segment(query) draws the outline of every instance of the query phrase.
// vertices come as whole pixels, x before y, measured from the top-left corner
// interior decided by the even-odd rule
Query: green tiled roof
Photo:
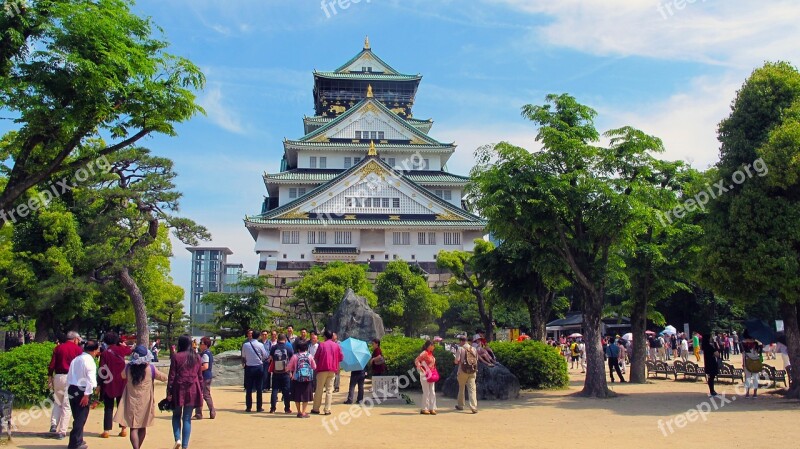
[[[421,80],[422,76],[420,75],[390,74],[384,74],[372,72],[364,73],[347,73],[325,72],[317,72],[315,71],[313,76],[318,77],[333,79],[371,80],[382,81],[410,81]]]
[[[364,48],[352,58],[342,65],[335,70],[336,73],[340,73],[367,52],[373,58],[386,68],[392,74],[399,74],[399,72],[379,57],[374,53],[372,52],[371,48]]]
[[[345,170],[309,170],[302,169],[298,170],[292,170],[284,172],[271,174],[264,174],[264,181],[270,181],[326,182],[336,178],[336,177]],[[457,175],[441,171],[415,171],[405,173],[406,178],[416,183],[423,184],[437,183],[456,184],[464,184],[469,182],[469,178],[464,176]]]
[[[342,150],[351,151],[355,149],[362,150],[365,154],[369,147],[369,143],[335,142],[308,142],[292,140],[286,140],[283,145],[287,146],[313,148],[324,148],[330,150]],[[436,150],[440,152],[445,152],[449,153],[454,151],[454,144],[394,144],[390,143],[386,144],[374,143],[380,154],[382,148],[387,148],[395,150],[407,150],[411,152],[422,149],[427,150]]]
[[[400,117],[389,109],[379,101],[373,98],[365,98],[342,114],[326,124],[299,139],[299,141],[308,141],[323,134],[329,129],[335,126],[339,123],[345,120],[369,103],[371,103],[386,114],[404,127],[421,140],[434,145],[444,145],[413,126],[404,119]]]
[[[245,223],[256,225],[287,225],[310,226],[376,226],[399,227],[451,227],[483,229],[487,224],[486,220],[454,221],[436,220],[414,221],[392,220],[375,220],[365,219],[359,220],[331,219],[264,219],[257,216],[245,217]]]

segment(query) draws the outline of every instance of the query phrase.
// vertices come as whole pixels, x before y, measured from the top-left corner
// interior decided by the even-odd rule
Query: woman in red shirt
[[[372,366],[372,372],[373,376],[381,376],[385,375],[386,371],[386,365],[382,353],[380,346],[380,340],[376,338],[372,340],[372,345],[373,349],[372,356],[368,363]]]
[[[424,415],[437,415],[436,406],[435,383],[438,378],[438,371],[436,370],[435,359],[433,353],[434,349],[434,345],[431,340],[427,340],[422,347],[422,351],[419,356],[415,359],[415,365],[421,375],[420,382],[422,386],[423,398],[423,407],[420,413]],[[435,379],[430,377],[435,372]]]
[[[98,375],[98,381],[104,406],[104,430],[101,434],[100,438],[109,438],[109,434],[113,427],[114,405],[118,407],[126,385],[126,380],[121,376],[126,366],[125,358],[132,354],[132,349],[120,341],[119,335],[114,332],[107,332],[103,340],[107,347],[100,355]],[[120,438],[128,435],[125,427],[121,426]]]

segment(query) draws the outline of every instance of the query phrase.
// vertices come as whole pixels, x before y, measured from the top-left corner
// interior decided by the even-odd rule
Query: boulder
[[[515,399],[519,397],[520,391],[520,384],[518,378],[513,374],[504,366],[497,362],[491,367],[483,363],[479,363],[479,368],[476,380],[477,395],[479,400],[500,400]],[[459,386],[457,376],[458,368],[457,366],[446,380],[442,390],[445,396],[451,398],[457,398]]]
[[[244,371],[242,367],[241,351],[237,350],[233,350],[220,353],[214,356],[213,375],[213,386],[244,386]]]
[[[381,339],[385,333],[383,322],[381,317],[369,307],[366,299],[357,295],[349,288],[335,313],[328,323],[327,328],[337,333],[340,341],[353,337],[368,342],[375,338]]]

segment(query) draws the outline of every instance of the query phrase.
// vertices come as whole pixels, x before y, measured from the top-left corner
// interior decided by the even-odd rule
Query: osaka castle
[[[452,143],[442,143],[429,134],[434,121],[414,118],[413,107],[421,76],[400,73],[373,52],[367,38],[361,51],[334,71],[314,72],[314,115],[303,119],[304,135],[294,140],[285,140],[280,172],[263,174],[267,194],[259,214],[245,217],[245,225],[255,240],[255,250],[260,258],[259,272],[295,271],[307,269],[314,264],[337,260],[370,264],[371,271],[381,271],[390,260],[401,260],[418,264],[425,271],[435,270],[437,253],[441,250],[473,250],[475,239],[483,238],[486,221],[466,211],[462,202],[468,178],[447,172],[446,165],[457,147]]]

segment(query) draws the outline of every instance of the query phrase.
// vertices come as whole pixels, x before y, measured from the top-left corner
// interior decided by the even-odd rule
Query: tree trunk
[[[137,338],[137,344],[149,347],[149,331],[146,307],[143,295],[135,280],[131,277],[128,267],[123,267],[119,272],[117,277],[124,289],[131,299],[135,317]]]
[[[473,294],[476,296],[478,307],[479,316],[484,329],[486,341],[490,342],[494,340],[494,331],[492,311],[487,309],[483,292],[479,289],[473,289]]]
[[[633,337],[632,346],[632,352],[630,355],[630,382],[635,383],[647,383],[645,368],[646,352],[647,348],[645,334],[647,322],[647,313],[648,297],[637,295],[634,299],[631,317],[631,329]]]
[[[52,312],[48,311],[40,312],[40,316],[36,320],[36,332],[35,336],[34,341],[38,343],[42,343],[48,341],[49,337],[49,332],[52,327],[53,317]]]
[[[787,397],[795,399],[800,399],[800,327],[798,321],[798,306],[787,302],[784,300],[780,300],[780,310],[784,323],[786,343],[792,368],[791,379],[791,387],[787,393]]]
[[[534,340],[545,341],[547,336],[546,327],[547,320],[552,309],[552,305],[556,292],[545,291],[534,297],[530,296],[522,298],[528,308],[530,323],[531,321],[530,337]]]
[[[615,393],[609,390],[605,376],[605,361],[601,342],[602,336],[601,328],[602,308],[602,293],[586,291],[582,288],[584,297],[583,306],[583,311],[585,331],[585,339],[587,362],[585,385],[579,396],[598,398],[614,397]]]

